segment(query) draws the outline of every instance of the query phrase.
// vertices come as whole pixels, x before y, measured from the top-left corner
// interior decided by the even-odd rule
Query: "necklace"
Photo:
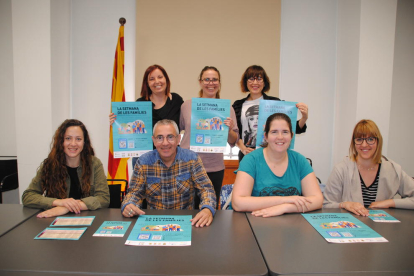
[[[370,168],[365,168],[362,166],[358,164],[358,168],[369,171],[374,170],[376,168],[377,164],[376,164]]]

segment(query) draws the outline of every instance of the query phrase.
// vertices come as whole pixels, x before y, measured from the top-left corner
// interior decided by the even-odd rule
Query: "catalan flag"
[[[124,27],[125,19],[121,18],[120,21],[121,25],[119,29],[119,33],[115,55],[113,71],[112,89],[111,102],[125,102],[124,79]],[[127,162],[128,158],[119,158],[115,159],[113,153],[113,127],[110,126],[109,148],[108,167],[108,179],[124,179],[128,181],[128,169]],[[121,189],[123,192],[125,189],[125,185]]]

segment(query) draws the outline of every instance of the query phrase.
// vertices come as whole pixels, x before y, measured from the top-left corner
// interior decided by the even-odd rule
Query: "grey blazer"
[[[324,199],[323,208],[339,208],[339,204],[346,201],[357,202],[363,204],[363,200],[360,181],[359,172],[357,168],[356,162],[351,161],[349,157],[345,157],[343,161],[335,166],[329,178],[324,191]],[[394,199],[396,208],[409,209],[414,209],[414,179],[408,175],[402,170],[401,166],[394,162],[383,157],[382,160],[379,178],[378,189],[376,201],[380,201],[388,199]],[[394,198],[398,193],[402,198]]]

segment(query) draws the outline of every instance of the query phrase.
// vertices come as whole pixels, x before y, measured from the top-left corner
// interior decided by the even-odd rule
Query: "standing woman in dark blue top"
[[[180,111],[183,100],[181,96],[175,93],[170,92],[170,87],[171,85],[170,80],[166,71],[162,66],[155,64],[147,68],[144,74],[141,91],[141,97],[136,100],[139,101],[152,101],[152,116],[153,126],[159,121],[163,119],[169,119],[174,121],[179,126],[180,115]],[[109,116],[111,125],[116,119],[116,115],[111,112]],[[133,158],[133,167],[137,158]]]
[[[256,144],[256,139],[258,123],[258,112],[260,99],[280,101],[280,98],[269,96],[266,94],[270,89],[270,80],[264,69],[261,66],[253,65],[248,67],[242,76],[240,84],[242,93],[250,93],[247,97],[234,102],[233,107],[236,115],[240,138],[237,142],[237,146],[239,147],[239,162],[247,154],[255,150]],[[308,106],[303,103],[299,103],[295,106],[301,111],[302,118],[296,122],[296,134],[300,134],[306,132],[306,122],[308,118]]]

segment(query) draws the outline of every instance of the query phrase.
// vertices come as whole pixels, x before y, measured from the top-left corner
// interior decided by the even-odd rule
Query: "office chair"
[[[0,183],[0,204],[2,204],[2,193],[8,191],[16,189],[19,187],[18,182],[18,173],[17,172],[4,176]]]

